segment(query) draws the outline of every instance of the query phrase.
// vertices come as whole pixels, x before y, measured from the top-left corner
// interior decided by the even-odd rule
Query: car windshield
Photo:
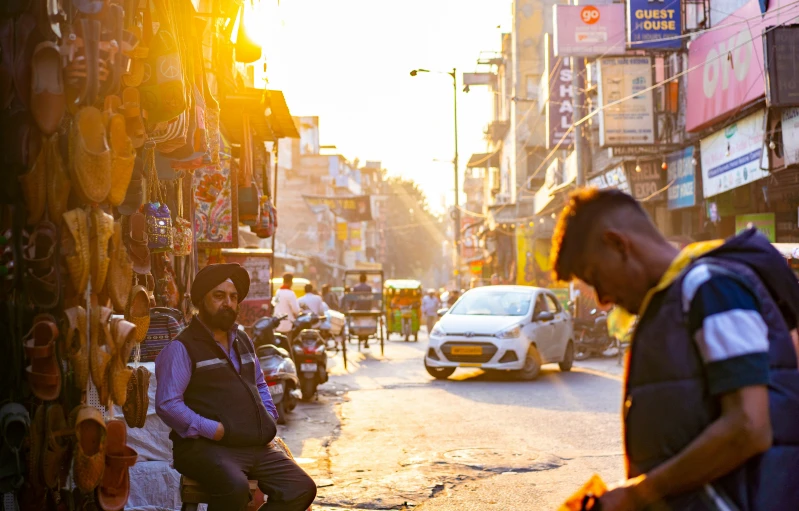
[[[524,316],[529,310],[533,294],[526,291],[500,291],[490,292],[483,291],[476,293],[466,293],[450,312],[450,314],[457,315],[513,316]]]

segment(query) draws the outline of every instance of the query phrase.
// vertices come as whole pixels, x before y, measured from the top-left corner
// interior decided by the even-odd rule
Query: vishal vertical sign
[[[682,25],[680,0],[627,0],[627,16],[628,42],[631,49],[679,49],[683,46],[680,36],[682,32]]]
[[[574,132],[568,131],[573,121],[573,104],[572,73],[567,59],[555,57],[554,54],[551,36],[546,33],[544,42],[547,47],[546,59],[547,79],[546,123],[547,135],[547,150],[555,147],[563,140],[560,148],[567,149],[573,145],[574,139]]]

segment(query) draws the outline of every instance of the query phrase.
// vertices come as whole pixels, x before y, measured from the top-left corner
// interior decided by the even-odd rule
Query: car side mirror
[[[445,315],[448,310],[447,308],[441,308],[443,309],[439,309],[437,312],[438,317],[443,317],[443,315]]]
[[[554,320],[554,316],[555,317],[553,313],[548,311],[541,311],[543,312],[539,312],[535,317],[534,320],[538,322],[546,322]]]

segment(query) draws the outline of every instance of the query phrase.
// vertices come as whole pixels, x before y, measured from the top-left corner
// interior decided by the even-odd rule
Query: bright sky
[[[459,146],[461,178],[470,154],[487,149],[482,132],[491,115],[491,96],[485,87],[473,87],[469,94],[463,94],[460,73],[474,71],[480,50],[499,50],[501,31],[509,31],[511,16],[510,0],[405,0],[401,2],[382,0],[282,0],[279,7],[271,5],[275,0],[263,0],[260,8],[246,19],[257,21],[257,32],[252,35],[262,41],[268,65],[269,88],[283,90],[293,115],[319,115],[321,145],[336,145],[339,152],[349,159],[380,160],[390,173],[402,175],[419,183],[433,208],[440,209],[444,197],[449,205],[453,202],[453,99],[451,78],[447,75],[427,74],[411,77],[408,72],[415,68],[446,71],[458,67]]]

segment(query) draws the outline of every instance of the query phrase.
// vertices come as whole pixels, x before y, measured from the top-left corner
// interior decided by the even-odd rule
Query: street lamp
[[[457,72],[455,67],[451,72],[436,72],[442,74],[447,74],[452,78],[453,82],[454,112],[454,155],[453,162],[454,176],[455,208],[453,217],[454,221],[454,244],[456,256],[455,263],[457,275],[456,281],[458,289],[462,288],[461,267],[460,233],[461,225],[461,220],[459,204],[459,174],[458,169],[459,163],[458,140],[457,101]],[[430,73],[430,70],[418,68],[410,71],[410,75],[414,77],[421,73]]]

